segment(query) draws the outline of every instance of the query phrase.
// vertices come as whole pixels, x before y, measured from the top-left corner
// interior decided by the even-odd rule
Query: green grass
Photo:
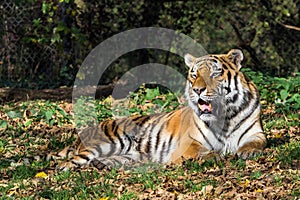
[[[203,160],[187,160],[178,165],[162,165],[151,163],[127,169],[114,169],[110,171],[98,171],[92,168],[61,172],[55,171],[55,161],[45,162],[45,156],[51,151],[56,151],[72,143],[75,138],[74,122],[79,126],[83,126],[89,123],[97,123],[112,116],[138,114],[145,114],[175,110],[179,105],[176,96],[169,92],[161,93],[159,89],[148,89],[143,87],[138,91],[131,94],[129,99],[120,103],[112,109],[112,101],[111,97],[101,100],[83,99],[77,108],[79,112],[88,112],[90,108],[86,105],[94,105],[96,118],[92,115],[83,115],[74,120],[71,111],[67,108],[70,104],[66,102],[34,101],[10,103],[0,106],[0,174],[1,178],[0,183],[0,199],[96,199],[115,199],[170,198],[232,198],[236,197],[230,195],[250,195],[254,198],[264,197],[269,198],[296,199],[300,194],[300,165],[299,112],[300,104],[298,100],[299,88],[291,85],[299,83],[299,76],[283,79],[269,77],[246,70],[247,74],[256,82],[261,93],[262,104],[263,124],[268,140],[267,148],[262,154],[246,161],[242,160],[230,155],[221,158],[213,157]],[[48,176],[40,179],[35,176],[42,171]],[[285,193],[279,193],[284,189]]]

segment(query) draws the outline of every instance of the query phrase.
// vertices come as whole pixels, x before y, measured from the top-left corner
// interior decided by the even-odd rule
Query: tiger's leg
[[[144,161],[148,160],[149,157],[139,152],[133,152],[129,154],[119,155],[112,155],[114,156],[96,158],[90,163],[99,170],[106,169],[110,170],[113,168],[120,168],[118,167],[132,165],[140,161]]]
[[[72,151],[72,153],[69,153],[67,157],[68,159],[57,166],[57,170],[62,171],[66,171],[70,169],[76,168],[89,165],[90,163],[94,158],[99,156],[99,154],[96,149],[97,148],[89,147],[81,147],[83,146],[82,142],[77,149]]]
[[[171,162],[177,164],[181,163],[185,160],[192,159],[197,159],[202,156],[204,156],[210,153],[210,150],[209,150],[202,145],[198,142],[195,140],[191,142],[186,150],[182,154],[178,156],[173,154],[171,158]]]
[[[237,151],[237,154],[240,158],[245,159],[246,159],[255,155],[262,152],[264,148],[266,145],[266,139],[264,134],[262,133],[257,133],[246,140],[250,139],[248,140],[251,142],[245,142],[241,145],[239,147]],[[256,137],[253,139],[251,139],[251,137]]]
[[[90,163],[97,168],[101,169],[106,168],[110,169],[113,167],[117,167],[128,164],[144,160],[149,157],[144,154],[137,151],[133,149],[127,152],[122,152],[127,149],[120,148],[117,144],[113,144],[108,142],[104,142],[97,144],[93,146],[86,146],[81,142],[73,153],[72,157],[59,165],[58,165],[57,169],[60,170],[65,171],[69,169],[85,166],[89,165]]]
[[[59,160],[68,159],[61,163],[57,166],[57,170],[64,171],[75,168],[88,165],[95,157],[99,157],[100,153],[104,153],[104,154],[108,152],[103,150],[103,152],[99,151],[100,148],[97,148],[97,145],[92,145],[88,143],[85,145],[81,140],[79,136],[77,139],[72,145],[65,148],[61,151],[57,153],[51,153],[51,154],[47,156],[47,160],[53,159],[54,160]],[[112,145],[106,141],[102,142],[99,141],[100,145],[106,146],[108,150]]]

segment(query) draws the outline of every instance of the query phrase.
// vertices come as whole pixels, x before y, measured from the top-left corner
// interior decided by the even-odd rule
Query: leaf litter
[[[233,156],[217,157],[213,156],[207,160],[188,160],[179,165],[148,165],[126,169],[122,168],[111,171],[99,171],[93,168],[78,169],[61,173],[54,170],[57,163],[51,161],[46,163],[45,158],[49,152],[60,150],[65,146],[71,144],[76,133],[72,117],[72,105],[63,101],[54,103],[39,101],[41,102],[18,103],[8,106],[2,106],[0,112],[1,120],[7,123],[0,123],[0,149],[1,160],[0,177],[0,189],[2,197],[45,199],[59,198],[66,199],[76,198],[93,199],[218,199],[296,199],[300,197],[300,164],[299,160],[300,146],[299,126],[290,126],[286,128],[277,128],[267,129],[266,134],[270,143],[263,154],[250,160],[243,161]],[[267,108],[262,112],[267,120],[279,114]],[[44,118],[41,114],[44,107],[50,108],[54,107],[51,117],[48,112]],[[145,111],[149,109],[151,102],[147,101],[141,110]]]

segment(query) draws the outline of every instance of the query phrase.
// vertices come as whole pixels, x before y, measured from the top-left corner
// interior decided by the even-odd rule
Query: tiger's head
[[[241,67],[241,63],[243,59],[243,54],[241,50],[235,49],[231,49],[227,54],[207,55],[197,58],[189,54],[184,55],[185,63],[189,68],[186,87],[186,95],[189,105],[203,121],[215,121],[225,116],[227,103],[238,95],[239,89],[237,86],[237,76]]]

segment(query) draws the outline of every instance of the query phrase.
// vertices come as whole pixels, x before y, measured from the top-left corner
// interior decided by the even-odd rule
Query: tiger
[[[199,159],[212,152],[218,155],[233,154],[244,160],[261,153],[266,145],[266,138],[262,127],[259,93],[254,83],[240,71],[244,55],[240,49],[231,49],[227,54],[209,54],[198,58],[188,54],[184,55],[184,60],[188,70],[185,94],[187,101],[187,105],[170,112],[141,116],[136,115],[117,119],[108,119],[93,127],[89,127],[81,130],[77,139],[74,144],[57,153],[53,153],[49,158],[58,159],[65,159],[56,169],[64,171],[75,168],[93,166],[100,170],[130,165],[136,163],[152,162],[159,163],[179,163],[189,159]]]

